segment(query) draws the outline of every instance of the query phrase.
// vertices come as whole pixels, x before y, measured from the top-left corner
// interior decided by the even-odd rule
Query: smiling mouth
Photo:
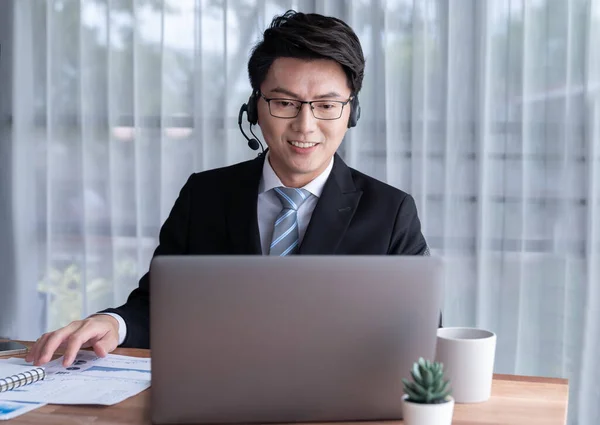
[[[288,143],[296,147],[301,148],[310,148],[317,145],[318,143],[305,142],[289,141],[288,142]]]

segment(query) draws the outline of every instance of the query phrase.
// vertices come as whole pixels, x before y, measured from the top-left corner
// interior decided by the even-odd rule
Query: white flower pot
[[[423,404],[407,401],[408,395],[404,395],[402,399],[403,407],[403,417],[405,425],[451,425],[455,400],[449,396],[447,402],[438,404]]]

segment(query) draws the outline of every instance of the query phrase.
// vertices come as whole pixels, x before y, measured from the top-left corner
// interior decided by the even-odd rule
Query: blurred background
[[[0,336],[34,340],[42,333],[110,306],[120,305],[147,270],[159,230],[189,174],[255,157],[237,128],[237,113],[250,94],[246,66],[250,50],[274,16],[290,9],[339,17],[355,28],[367,58],[360,125],[349,132],[339,152],[349,165],[414,195],[431,252],[450,259],[446,277],[445,326],[481,326],[498,333],[496,372],[569,378],[569,424],[596,425],[600,422],[600,371],[597,367],[600,335],[600,0],[287,0],[1,0],[0,11]]]

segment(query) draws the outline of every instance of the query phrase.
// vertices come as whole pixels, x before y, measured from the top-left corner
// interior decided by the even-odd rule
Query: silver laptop
[[[372,256],[368,257],[324,256],[271,257],[267,256],[163,256],[154,258],[150,267],[152,384],[151,393],[151,415],[153,423],[251,423],[384,420],[401,419],[402,377],[408,377],[413,362],[421,356],[433,360],[442,299],[442,260],[434,257]]]

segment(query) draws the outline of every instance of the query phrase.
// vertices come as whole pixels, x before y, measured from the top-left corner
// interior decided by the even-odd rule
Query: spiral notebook
[[[0,393],[7,391],[45,379],[46,374],[44,368],[40,367],[18,365],[6,363],[0,363]]]

